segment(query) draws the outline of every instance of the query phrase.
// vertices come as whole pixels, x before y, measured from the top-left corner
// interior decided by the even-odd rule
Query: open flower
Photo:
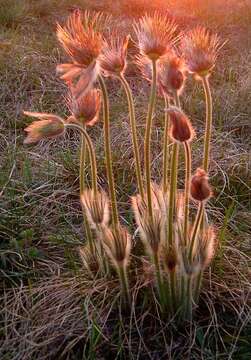
[[[141,54],[149,58],[150,60],[155,61],[166,55],[169,51],[170,47],[174,44],[177,39],[176,34],[177,29],[177,25],[165,15],[155,12],[152,16],[148,15],[143,16],[134,26],[135,31],[138,39],[138,46]]]
[[[65,130],[64,120],[58,116],[51,114],[44,113],[30,112],[24,111],[24,114],[30,117],[34,117],[39,119],[39,121],[35,121],[24,129],[28,134],[24,141],[24,144],[30,144],[39,142],[40,140],[57,137],[63,134]]]
[[[170,117],[171,123],[170,131],[170,135],[173,140],[177,142],[184,142],[191,141],[194,136],[194,131],[190,121],[186,115],[178,108],[174,106],[172,106],[166,110],[168,113]]]
[[[58,65],[56,70],[61,74],[61,78],[69,84],[76,82],[75,91],[76,96],[84,95],[91,87],[97,78],[99,71],[99,65],[97,60],[100,54],[103,43],[103,39],[102,36],[98,30],[102,21],[102,16],[98,13],[94,15],[86,11],[83,15],[78,9],[68,18],[65,28],[58,24],[57,27],[57,36],[59,41],[71,60],[71,63]]]
[[[161,90],[166,96],[173,97],[176,92],[179,96],[183,90],[185,79],[185,71],[184,60],[178,56],[172,51],[172,52],[162,59],[161,60],[158,65],[158,80],[159,86]]]
[[[207,174],[203,169],[199,168],[196,171],[195,175],[191,178],[190,192],[193,199],[200,202],[205,201],[206,201],[211,197],[212,193],[211,188],[208,182],[208,178]]]
[[[72,90],[68,98],[68,106],[73,115],[70,118],[71,121],[80,123],[81,124],[89,126],[93,126],[98,120],[101,104],[101,94],[100,90],[96,89],[92,89],[85,95],[77,98],[74,94],[74,90]]]
[[[119,76],[125,72],[126,66],[126,60],[128,44],[130,36],[122,37],[118,37],[114,34],[111,34],[109,40],[104,41],[104,47],[101,54],[100,59],[100,66],[103,71],[105,76]]]
[[[216,34],[212,34],[204,27],[199,26],[187,33],[182,39],[181,46],[181,50],[184,58],[186,62],[187,67],[190,72],[195,74],[200,77],[209,75],[214,67],[219,51],[224,44],[220,40],[219,36]]]

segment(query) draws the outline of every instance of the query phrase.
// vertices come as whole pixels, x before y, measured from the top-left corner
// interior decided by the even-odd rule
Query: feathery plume
[[[215,65],[219,51],[224,44],[220,40],[219,36],[216,34],[212,34],[204,27],[199,26],[194,29],[190,31],[182,37],[181,48],[182,54],[185,60],[188,70],[192,73],[194,73],[200,77],[203,76],[209,75]]]
[[[163,218],[162,214],[163,208],[161,210],[162,204],[159,208],[159,201],[156,196],[155,199],[153,209],[153,217],[151,218],[148,211],[147,205],[144,199],[139,195],[135,195],[137,196],[132,197],[132,206],[135,217],[136,222],[139,228],[141,239],[148,252],[152,255],[154,254],[157,255],[159,251],[159,248],[162,241],[163,233]]]
[[[81,196],[81,201],[86,212],[86,215],[88,220],[93,229],[100,231],[100,228],[108,226],[110,218],[109,211],[109,201],[107,196],[105,192],[104,191],[98,192],[95,197],[95,195],[93,190],[85,190]]]
[[[190,193],[193,199],[200,202],[206,201],[211,197],[212,193],[211,188],[208,182],[208,178],[207,174],[203,169],[199,168],[196,171],[195,175],[192,177],[191,182],[190,189]]]
[[[110,34],[109,40],[104,41],[104,46],[99,60],[101,68],[105,76],[119,76],[123,74],[126,68],[127,62],[126,63],[127,50],[130,37],[129,35],[125,37],[118,37],[114,34]]]
[[[174,106],[171,106],[166,110],[168,113],[170,117],[171,123],[170,131],[170,135],[173,140],[173,141],[180,142],[188,142],[192,140],[194,136],[194,131],[190,121],[186,115],[178,108]]]
[[[76,10],[69,17],[65,27],[58,24],[57,27],[57,36],[60,43],[70,58],[72,63],[58,65],[57,70],[63,80],[70,85],[76,82],[75,89],[75,95],[78,97],[88,92],[94,83],[100,71],[99,67],[98,60],[103,44],[103,39],[99,29],[103,19],[102,15],[100,13],[92,14],[87,11],[83,14],[78,10]]]
[[[134,29],[136,33],[138,40],[138,46],[141,54],[149,58],[150,60],[155,61],[166,55],[170,51],[170,47],[177,41],[176,30],[177,32],[177,25],[165,15],[163,15],[155,11],[152,16],[148,15],[144,15],[139,21],[139,22],[134,24]]]
[[[102,232],[103,237],[101,239],[104,248],[114,264],[118,268],[124,268],[127,266],[131,249],[131,237],[126,228],[125,228],[120,225],[118,225],[116,229],[112,229],[105,227]]]
[[[24,141],[24,144],[29,144],[36,143],[43,139],[54,138],[59,136],[63,134],[65,130],[64,120],[58,116],[51,114],[34,112],[30,112],[24,111],[24,115],[31,117],[34,117],[40,119],[39,121],[35,121],[23,130],[28,133]]]
[[[89,126],[93,126],[97,122],[101,106],[101,94],[100,90],[96,89],[91,89],[86,95],[77,98],[74,94],[74,90],[72,90],[68,97],[68,106],[72,114],[72,116],[68,120]]]
[[[199,249],[199,259],[201,267],[203,270],[209,265],[213,258],[214,257],[217,240],[215,228],[212,226],[208,226],[207,228],[203,230],[201,238],[198,245]]]

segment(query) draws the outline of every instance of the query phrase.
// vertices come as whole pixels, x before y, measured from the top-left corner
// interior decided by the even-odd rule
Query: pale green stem
[[[134,101],[133,99],[132,92],[128,83],[123,75],[121,73],[120,77],[119,77],[126,93],[128,102],[129,113],[131,130],[134,155],[136,168],[136,175],[138,187],[138,190],[142,198],[144,197],[144,191],[142,177],[140,161],[140,156],[138,143],[137,136],[136,120],[135,115]]]
[[[151,194],[151,168],[150,149],[151,141],[152,125],[152,121],[153,115],[156,99],[157,75],[157,66],[156,61],[152,61],[152,79],[151,92],[149,101],[148,112],[146,122],[146,130],[145,135],[144,152],[145,172],[147,196],[147,204],[150,218],[152,219],[153,218],[153,214]]]
[[[82,133],[86,141],[87,146],[89,151],[90,160],[92,176],[92,187],[94,194],[95,195],[96,195],[98,190],[97,181],[97,169],[95,151],[91,139],[85,130],[80,126],[76,124],[67,124],[66,127],[69,128],[75,129]]]
[[[195,281],[194,298],[196,303],[198,303],[199,299],[200,292],[202,283],[203,275],[203,270],[200,270],[197,276]]]
[[[161,272],[160,265],[159,261],[158,254],[154,253],[156,254],[153,254],[153,264],[154,262],[156,276],[157,284],[158,293],[162,310],[164,310],[165,306],[165,299],[163,291],[163,284]]]
[[[205,131],[204,148],[203,168],[207,173],[209,169],[210,153],[210,146],[212,127],[212,99],[211,92],[209,84],[209,78],[208,76],[204,76],[203,78],[202,76],[202,81],[205,94],[206,102],[206,127]]]
[[[109,102],[108,95],[105,83],[103,78],[99,75],[99,82],[101,89],[103,97],[103,106],[104,128],[104,140],[105,152],[106,166],[108,181],[109,189],[109,193],[111,201],[112,211],[112,223],[115,230],[117,229],[119,221],[117,205],[116,197],[114,180],[112,164],[111,146],[110,141],[110,123],[109,106]]]
[[[184,242],[185,246],[187,245],[188,241],[188,234],[189,214],[189,203],[190,191],[191,171],[191,150],[190,145],[188,142],[184,142],[185,158],[185,171],[186,175],[185,176],[185,184],[184,203]]]
[[[131,298],[129,290],[128,279],[126,270],[125,266],[119,266],[118,265],[117,270],[119,276],[121,288],[121,291],[124,297],[124,299],[127,305],[130,305],[131,301]]]
[[[163,191],[164,193],[167,192],[168,185],[169,179],[168,173],[169,167],[169,122],[170,118],[168,112],[166,111],[170,104],[169,105],[169,100],[167,96],[165,95],[164,94],[165,110],[165,119],[164,136],[163,155]]]
[[[80,196],[83,194],[85,186],[85,173],[84,171],[86,159],[86,144],[85,137],[81,131],[81,139],[80,158],[80,171],[79,175],[80,179]],[[92,235],[89,223],[88,222],[85,213],[83,209],[83,218],[85,229],[87,240],[90,247],[91,252],[94,254],[95,251],[93,241]],[[84,130],[86,129],[84,125],[82,125],[82,126]]]
[[[203,201],[199,203],[199,207],[197,211],[196,218],[194,224],[193,230],[191,238],[191,242],[189,250],[189,261],[192,262],[193,258],[194,250],[196,243],[197,237],[200,230],[201,220],[202,222],[204,211],[204,203]]]

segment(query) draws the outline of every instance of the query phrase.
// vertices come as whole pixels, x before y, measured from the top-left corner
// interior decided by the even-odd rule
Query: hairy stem
[[[117,270],[118,272],[119,277],[121,286],[121,291],[124,297],[126,304],[130,305],[131,301],[130,293],[129,290],[128,279],[126,270],[125,266],[118,266]]]
[[[191,171],[191,150],[190,145],[188,142],[184,142],[185,158],[185,188],[184,207],[184,242],[185,246],[187,245],[188,241],[188,233],[189,213],[189,201],[190,191]]]
[[[84,171],[86,159],[86,144],[85,137],[81,131],[81,139],[80,158],[80,170],[79,174],[80,180],[80,196],[83,194],[85,186],[85,173]],[[87,241],[90,247],[91,252],[94,254],[95,250],[91,231],[90,226],[88,222],[84,211],[82,207],[83,217]],[[85,127],[83,124],[82,126],[85,131]]]
[[[96,195],[98,190],[97,181],[97,168],[95,152],[92,142],[92,141],[88,134],[84,128],[76,124],[67,124],[66,127],[78,130],[84,136],[89,152],[91,166],[92,178],[92,188],[94,192],[94,195]]]
[[[136,121],[135,114],[134,102],[133,99],[132,92],[128,83],[123,75],[121,73],[120,77],[119,77],[126,93],[128,102],[129,112],[130,121],[132,137],[133,148],[135,161],[136,169],[136,175],[138,187],[138,190],[142,198],[144,197],[144,193],[142,177],[141,171],[140,158],[139,148],[138,144],[137,135]]]
[[[157,284],[158,293],[162,310],[164,310],[165,306],[165,299],[163,291],[163,283],[162,278],[160,265],[159,261],[158,254],[153,254],[153,261],[155,268],[155,272],[156,276]]]
[[[151,92],[149,101],[148,112],[146,121],[145,144],[144,150],[145,170],[146,183],[147,197],[147,203],[148,207],[149,215],[151,219],[153,218],[153,214],[151,194],[151,168],[150,149],[151,141],[152,125],[152,121],[153,115],[156,99],[157,75],[157,72],[156,61],[152,61],[152,81]]]
[[[163,191],[164,193],[167,191],[169,178],[168,174],[169,162],[169,123],[170,117],[167,111],[166,111],[169,106],[169,100],[167,96],[165,95],[164,94],[165,108],[165,119],[164,136],[163,155]]]
[[[99,75],[99,83],[101,88],[103,99],[103,105],[104,127],[104,132],[105,152],[106,166],[108,181],[109,189],[109,193],[111,201],[112,211],[112,223],[115,230],[117,229],[119,221],[117,205],[114,180],[112,165],[111,147],[110,142],[110,125],[109,106],[109,102],[108,95],[105,83],[103,78]]]
[[[193,230],[191,238],[191,242],[189,250],[189,261],[192,262],[193,258],[194,250],[196,243],[197,238],[199,230],[200,230],[201,222],[203,218],[204,212],[204,202],[200,202],[199,205],[199,207],[197,211],[196,218],[194,224]]]
[[[206,102],[206,126],[205,133],[204,146],[203,167],[206,172],[208,172],[209,168],[210,152],[210,146],[212,127],[212,99],[210,87],[209,82],[209,78],[208,76],[204,76],[203,78],[202,76],[202,82],[205,94]]]

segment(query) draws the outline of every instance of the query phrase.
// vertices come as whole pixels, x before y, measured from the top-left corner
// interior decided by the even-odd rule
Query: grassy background
[[[192,12],[188,1],[170,1],[169,13],[175,16],[182,29],[199,22],[218,32],[223,39],[228,39],[211,80],[214,100],[213,159],[211,167],[212,183],[215,189],[215,197],[210,206],[210,218],[219,228],[219,248],[217,256],[206,280],[208,302],[212,307],[204,305],[204,319],[189,330],[190,341],[176,329],[168,330],[167,335],[163,335],[163,323],[152,328],[152,320],[137,319],[136,323],[140,331],[131,331],[128,339],[128,328],[110,329],[113,323],[100,330],[99,320],[92,317],[90,307],[94,305],[84,303],[84,309],[75,304],[73,294],[78,299],[82,298],[85,287],[72,277],[81,267],[77,252],[78,246],[83,243],[82,219],[78,196],[78,174],[79,140],[77,134],[69,133],[63,139],[41,143],[32,147],[23,146],[24,135],[23,130],[29,121],[21,115],[23,110],[54,112],[63,116],[67,114],[64,98],[66,90],[64,85],[56,76],[54,67],[64,59],[55,38],[55,22],[63,22],[73,7],[90,8],[111,12],[121,31],[130,32],[132,18],[141,14],[147,1],[107,1],[1,0],[0,5],[0,156],[0,267],[2,303],[1,315],[2,335],[1,350],[5,359],[35,359],[49,358],[53,359],[63,352],[61,345],[66,350],[62,357],[67,359],[96,358],[126,358],[129,350],[135,359],[161,358],[164,354],[172,359],[230,358],[249,359],[251,355],[250,342],[250,309],[248,303],[250,240],[250,161],[251,75],[250,71],[251,49],[251,9],[249,1],[236,2],[227,1],[223,8],[216,2],[192,1],[196,4]],[[130,224],[131,216],[128,206],[128,196],[134,193],[132,151],[124,93],[117,81],[109,81],[108,87],[112,106],[112,144],[117,193],[124,223]],[[190,116],[197,131],[197,138],[193,145],[193,170],[200,164],[204,125],[204,99],[200,85],[189,79],[182,100],[183,107]],[[143,146],[144,120],[149,88],[130,64],[127,77],[134,90],[139,136]],[[153,172],[156,180],[160,179],[161,159],[161,144],[163,129],[163,103],[159,99],[155,117],[155,126],[153,140]],[[102,128],[101,124],[89,132],[96,144],[99,167],[99,184],[106,186],[104,166]],[[59,309],[66,307],[69,300],[71,318],[64,323],[60,317],[56,319],[48,301],[55,301]],[[50,328],[46,334],[52,341],[39,346],[39,338],[50,314],[52,318]],[[149,10],[153,10],[157,3],[165,11],[166,1],[158,0]],[[43,323],[36,323],[40,313],[44,314]],[[84,312],[85,325],[77,322]],[[38,298],[38,302],[34,309],[29,294],[33,300]],[[82,325],[87,327],[85,333],[81,334]],[[55,297],[50,298],[50,290],[55,292]],[[62,338],[54,335],[57,328]],[[155,339],[145,343],[150,335]],[[33,318],[27,309],[33,309]],[[62,293],[66,299],[62,306]],[[25,321],[20,323],[20,315]],[[31,347],[33,341],[38,345]]]

